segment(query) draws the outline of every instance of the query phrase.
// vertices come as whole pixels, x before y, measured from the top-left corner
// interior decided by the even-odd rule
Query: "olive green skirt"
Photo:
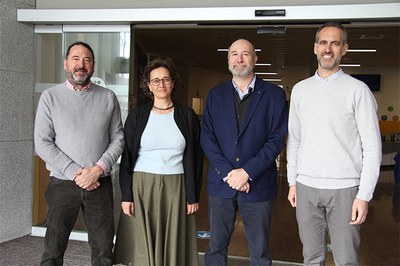
[[[133,194],[135,205],[135,217],[130,217],[121,212],[114,251],[114,264],[135,265],[142,266],[175,265],[198,265],[198,258],[195,221],[195,215],[187,215],[184,175],[162,175],[138,172],[133,173]]]

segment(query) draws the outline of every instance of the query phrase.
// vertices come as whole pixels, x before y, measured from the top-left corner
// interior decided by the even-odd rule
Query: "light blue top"
[[[183,155],[186,144],[184,137],[175,122],[174,117],[174,111],[166,114],[158,114],[154,112],[151,112],[148,122],[142,136],[140,146],[138,158],[134,167],[134,171],[144,172],[158,174],[181,174],[184,172],[183,165]]]

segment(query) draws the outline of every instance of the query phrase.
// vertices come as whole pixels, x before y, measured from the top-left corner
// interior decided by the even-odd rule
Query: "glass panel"
[[[63,33],[65,34],[53,33],[36,34],[36,47],[37,59],[36,72],[35,95],[35,111],[41,94],[44,90],[65,81],[66,77],[63,67],[63,62],[66,51],[69,45],[77,41],[82,41],[87,43],[92,47],[95,57],[95,71],[91,81],[115,92],[120,103],[122,118],[124,123],[128,113],[129,73],[130,43],[130,32],[117,32],[115,33]],[[46,210],[47,206],[45,202],[44,194],[47,187],[48,173],[46,169],[45,163],[35,154],[35,171],[34,194],[33,225],[40,226],[45,226],[46,222]],[[86,230],[84,226],[82,217],[80,215],[74,229],[77,230]],[[113,168],[112,177],[114,181],[118,180],[119,161]],[[119,191],[119,185],[114,183],[114,191]],[[119,211],[119,200],[115,200],[118,205],[115,209]]]
[[[77,41],[82,41],[88,43],[93,49],[95,56],[95,71],[92,78],[92,82],[108,88],[115,92],[120,102],[123,120],[124,121],[127,115],[128,109],[128,100],[129,62],[130,34],[129,32],[122,32],[120,33],[69,33],[65,34],[64,47],[64,55],[69,45]]]

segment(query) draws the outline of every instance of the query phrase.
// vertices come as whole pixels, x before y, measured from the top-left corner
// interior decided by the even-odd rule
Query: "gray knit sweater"
[[[64,83],[43,91],[40,98],[36,114],[34,136],[36,153],[46,162],[46,166],[52,176],[62,179],[73,180],[74,174],[79,168],[92,167],[98,162],[110,169],[116,162],[123,151],[124,144],[120,108],[119,104],[115,95],[111,90],[92,84],[88,91],[74,91],[67,88]]]

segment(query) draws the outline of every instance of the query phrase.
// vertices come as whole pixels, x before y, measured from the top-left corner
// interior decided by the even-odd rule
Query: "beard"
[[[89,79],[89,78],[88,74],[84,74],[83,76],[78,76],[74,74],[71,76],[72,78],[73,83],[79,85],[83,85],[87,84],[87,83]]]
[[[241,67],[229,65],[229,67],[228,67],[233,76],[244,77],[248,76],[251,72],[252,74],[253,68],[251,66],[247,66]]]
[[[341,58],[342,57],[339,57],[335,58],[333,54],[332,57],[335,60],[327,61],[329,62],[323,60],[324,53],[317,58],[318,63],[323,69],[327,70],[331,70],[338,66],[340,64]]]
[[[87,70],[83,68],[78,68],[80,69],[74,69],[74,72],[67,72],[67,74],[70,79],[71,83],[78,85],[85,85],[89,83],[91,75],[87,72]],[[82,74],[80,74],[78,75],[74,73],[78,71],[83,71],[86,73]]]

